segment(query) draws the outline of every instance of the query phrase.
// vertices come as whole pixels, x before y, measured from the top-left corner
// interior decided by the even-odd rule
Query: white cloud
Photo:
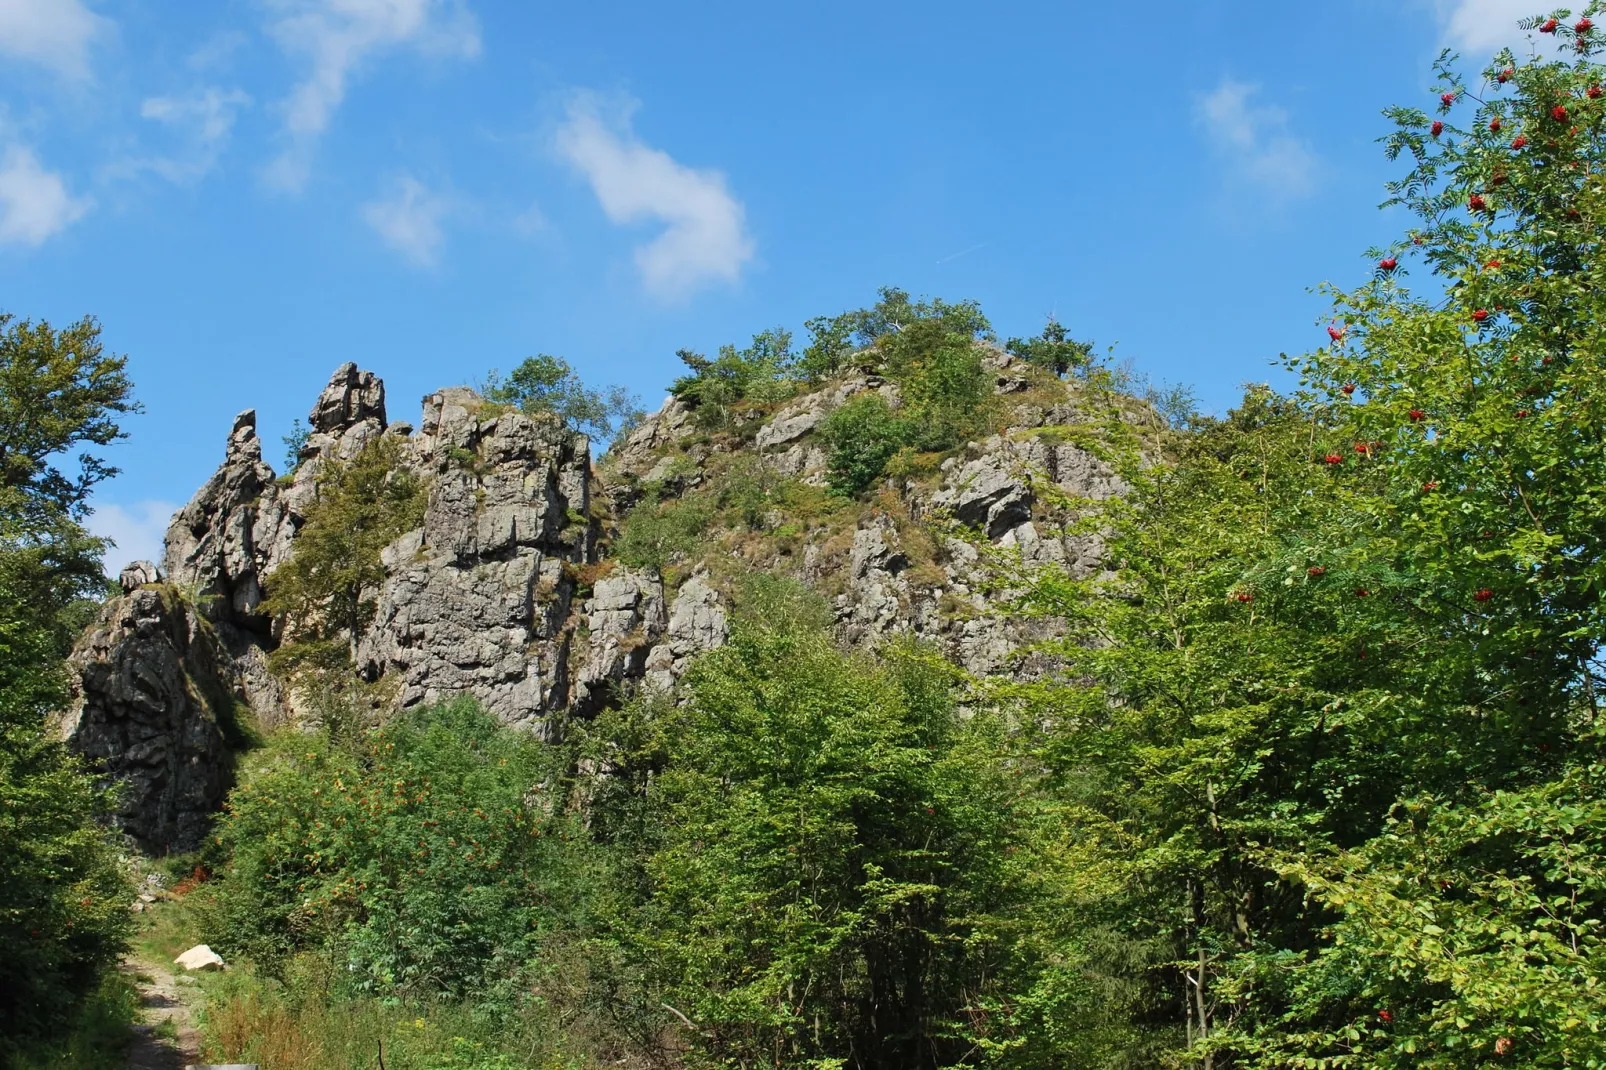
[[[147,560],[160,564],[163,554],[163,541],[170,519],[177,510],[175,503],[157,500],[144,500],[126,504],[104,503],[97,506],[87,519],[86,526],[92,534],[113,540],[116,546],[108,550],[104,560],[105,573],[115,577],[125,565],[137,560]]]
[[[180,134],[184,148],[180,155],[123,160],[109,169],[113,175],[126,177],[148,170],[176,183],[185,184],[199,180],[214,168],[227,145],[238,110],[251,104],[251,97],[242,91],[208,87],[185,95],[146,98],[139,111],[143,118],[157,122]]]
[[[1283,109],[1273,106],[1255,107],[1250,102],[1259,87],[1225,79],[1215,90],[1200,97],[1197,104],[1196,118],[1241,176],[1279,197],[1292,198],[1310,193],[1315,185],[1317,159],[1307,143],[1290,133],[1288,115]]]
[[[389,196],[363,204],[361,211],[362,217],[388,247],[418,267],[429,267],[436,264],[445,239],[442,221],[452,207],[450,199],[431,192],[415,179],[404,175],[395,181]]]
[[[105,30],[108,21],[87,9],[80,0],[0,0],[0,53],[43,65],[71,78],[89,78],[89,47],[93,39]]]
[[[1524,41],[1525,33],[1516,26],[1520,19],[1549,13],[1554,0],[1436,0],[1449,39],[1460,48],[1475,54],[1492,52],[1504,46],[1516,46]]]
[[[584,173],[609,220],[621,224],[657,219],[668,225],[659,236],[634,252],[647,291],[668,299],[682,297],[709,281],[737,282],[743,265],[754,256],[754,243],[746,231],[744,206],[730,192],[723,174],[714,170],[694,170],[640,141],[631,130],[627,108],[608,123],[600,113],[595,98],[580,96],[571,102],[567,119],[556,134],[558,152]]]
[[[10,146],[0,158],[0,244],[19,244],[37,246],[84,215],[93,204],[89,198],[73,198],[59,174],[45,170],[31,150],[20,146]]]
[[[308,179],[315,145],[345,97],[349,80],[366,58],[408,44],[426,53],[473,58],[481,46],[476,22],[459,0],[267,0],[278,14],[269,29],[285,52],[305,58],[310,70],[285,103],[285,132],[289,146],[269,167],[266,177],[270,185],[291,192],[299,191]]]

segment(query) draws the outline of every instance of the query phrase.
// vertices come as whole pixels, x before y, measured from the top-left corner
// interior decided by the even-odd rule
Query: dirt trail
[[[129,958],[120,967],[135,980],[141,1003],[140,1023],[134,1026],[134,1037],[128,1051],[127,1070],[180,1070],[188,1064],[200,1063],[200,1036],[194,1025],[189,1001],[196,994],[193,986],[181,985],[170,969],[147,961]]]

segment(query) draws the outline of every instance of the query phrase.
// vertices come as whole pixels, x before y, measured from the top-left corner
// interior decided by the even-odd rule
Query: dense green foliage
[[[63,470],[61,453],[83,444],[105,445],[122,436],[116,418],[134,408],[122,358],[103,354],[97,324],[88,319],[61,330],[0,315],[0,1060],[75,1022],[122,946],[127,926],[127,885],[107,836],[96,822],[109,808],[89,778],[55,739],[47,719],[64,705],[68,686],[62,661],[104,585],[99,561],[106,544],[80,526],[93,485],[115,472],[90,452],[77,457],[77,470]]]
[[[743,402],[763,404],[784,399],[794,393],[803,380],[797,355],[791,351],[791,332],[778,328],[755,335],[749,347],[739,350],[731,345],[722,346],[714,360],[685,348],[676,353],[692,372],[676,380],[669,387],[672,393],[685,399],[695,407],[699,424],[710,429],[725,429],[731,426],[734,407]]]
[[[1413,164],[1393,190],[1420,223],[1378,258],[1375,277],[1354,291],[1334,293],[1333,345],[1295,364],[1305,387],[1291,399],[1253,392],[1236,412],[1174,443],[1175,463],[1148,471],[1127,465],[1136,493],[1100,515],[1118,573],[1083,581],[1037,573],[1036,607],[1072,621],[1064,684],[1017,693],[1043,726],[1035,751],[1068,806],[1070,840],[1089,874],[1072,884],[1069,918],[1087,930],[1114,929],[1129,952],[1118,959],[1080,938],[1065,944],[1090,973],[1127,984],[1131,1024],[1197,1066],[1585,1066],[1605,1061],[1595,945],[1606,907],[1596,863],[1600,839],[1598,685],[1602,389],[1600,236],[1601,70],[1585,61],[1520,63],[1505,53],[1473,92],[1442,65],[1443,116],[1472,112],[1462,131],[1413,109],[1397,109],[1389,149]],[[1417,297],[1404,283],[1411,256],[1418,254],[1447,287],[1447,296]]]
[[[714,361],[685,349],[679,355],[693,373],[676,380],[670,390],[693,405],[700,424],[710,429],[731,430],[742,407],[769,405],[854,368],[893,379],[905,403],[895,427],[886,422],[886,443],[928,450],[950,449],[985,425],[992,412],[993,393],[977,342],[993,340],[990,325],[975,302],[948,303],[940,299],[912,300],[907,292],[891,287],[880,290],[880,300],[872,307],[807,321],[812,341],[800,354],[792,350],[790,332],[780,329],[763,332],[745,350],[726,345]],[[855,493],[881,473],[877,470],[863,482],[835,484],[845,493]],[[837,467],[862,469],[864,460],[844,461]]]
[[[714,1064],[941,1066],[972,1046],[980,1029],[973,1006],[995,992],[1011,966],[1016,917],[1031,880],[1026,858],[1010,853],[1023,824],[1013,811],[1018,786],[997,763],[999,725],[988,717],[957,717],[952,700],[952,669],[927,650],[896,648],[884,663],[843,654],[830,642],[823,605],[815,610],[783,586],[759,585],[725,647],[700,661],[688,679],[685,706],[659,709],[653,727],[662,750],[640,802],[642,903],[627,936],[664,1001],[695,1023],[696,1049]]]
[[[574,908],[568,887],[584,876],[582,857],[567,844],[578,826],[561,809],[561,797],[541,805],[542,785],[551,799],[556,752],[528,734],[505,729],[469,702],[412,712],[341,747],[319,737],[287,739],[231,798],[218,840],[232,861],[216,917],[216,943],[270,965],[303,950],[326,950],[338,962],[340,983],[358,991],[512,1001],[550,928]]]
[[[638,398],[622,386],[613,386],[604,390],[588,387],[564,359],[544,354],[526,359],[504,379],[493,369],[481,391],[487,402],[512,406],[527,414],[548,413],[555,415],[570,429],[607,441],[626,436],[643,415]]]
[[[827,461],[827,477],[832,488],[842,494],[855,495],[870,487],[883,473],[889,461],[911,438],[905,422],[880,393],[868,392],[851,399],[833,411],[822,423],[820,431],[830,450]]]

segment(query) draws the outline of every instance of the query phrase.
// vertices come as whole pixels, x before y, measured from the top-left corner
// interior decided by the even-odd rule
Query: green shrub
[[[339,982],[356,991],[434,997],[473,997],[485,1003],[512,1005],[548,931],[573,909],[583,865],[572,841],[576,826],[552,797],[560,752],[529,734],[500,724],[467,700],[407,714],[344,749],[306,736],[283,740],[266,765],[231,795],[217,838],[231,858],[216,894],[214,945],[271,965],[298,951],[320,949],[335,957]]]
[[[782,400],[796,392],[800,383],[796,356],[791,350],[791,333],[780,327],[755,335],[750,346],[742,351],[730,345],[722,346],[713,360],[686,348],[676,353],[691,370],[691,374],[675,380],[669,390],[694,406],[699,424],[710,429],[729,426],[733,407],[740,402],[749,401],[763,404]]]
[[[907,1067],[949,1065],[973,1045],[975,1022],[966,1015],[1011,968],[1010,912],[1020,903],[1030,863],[1006,849],[1014,833],[1011,802],[1016,790],[997,764],[996,725],[987,717],[960,718],[952,705],[953,672],[941,659],[916,647],[899,648],[885,664],[839,652],[827,632],[828,606],[773,581],[750,596],[726,646],[699,659],[687,678],[684,706],[660,705],[652,715],[661,766],[647,783],[642,836],[644,900],[628,938],[668,1005],[697,1025],[685,1039],[720,1065]],[[642,756],[655,746],[631,737],[621,749]]]
[[[569,428],[603,440],[613,440],[627,435],[644,414],[637,397],[620,385],[601,390],[587,387],[565,360],[544,353],[524,360],[505,380],[493,369],[481,391],[486,400],[495,404],[512,406],[527,414],[553,413]]]
[[[325,726],[339,724],[353,730],[372,701],[350,670],[350,651],[371,622],[377,608],[377,593],[385,575],[380,556],[385,545],[422,524],[428,498],[428,485],[402,464],[399,441],[383,435],[347,462],[323,461],[316,477],[317,495],[297,536],[294,555],[273,573],[264,609],[287,623],[283,645],[271,655],[272,668],[288,680]]]
[[[140,1000],[132,978],[124,973],[108,970],[102,974],[99,986],[76,1005],[67,1007],[59,1025],[37,1041],[23,1042],[13,1050],[8,1063],[0,1047],[0,1064],[11,1070],[103,1070],[123,1064],[131,1027],[139,1017]],[[21,1038],[11,1037],[13,1043]]]
[[[982,364],[982,352],[970,336],[952,331],[939,319],[924,320],[888,338],[883,344],[887,374],[899,384],[903,400],[902,416],[908,433],[907,443],[923,451],[948,450],[984,433],[991,426],[997,406],[993,388],[995,378]]]
[[[649,492],[627,516],[613,549],[616,557],[627,566],[662,570],[679,557],[694,554],[701,544],[701,538],[715,516],[711,503],[698,497],[661,501],[657,493]]]
[[[77,762],[39,727],[0,724],[0,935],[0,1056],[12,1045],[54,1033],[70,1022],[84,999],[98,988],[105,972],[115,964],[127,939],[132,892],[104,829],[94,819],[108,819],[110,807]]]
[[[836,374],[846,368],[854,354],[866,350],[919,324],[935,325],[940,332],[973,341],[992,337],[991,325],[976,302],[967,300],[951,304],[939,298],[912,300],[908,292],[894,287],[882,287],[876,304],[868,308],[849,311],[834,317],[818,317],[805,322],[812,340],[799,359],[799,371],[813,383]],[[869,363],[878,363],[873,355]]]
[[[1007,351],[1017,357],[1060,377],[1089,364],[1092,353],[1092,343],[1075,341],[1069,338],[1067,329],[1051,316],[1040,336],[1031,339],[1011,338],[1006,345]]]
[[[865,490],[881,476],[890,458],[904,445],[908,432],[906,426],[880,394],[872,392],[854,397],[833,411],[821,424],[821,435],[828,447],[827,480],[834,492],[852,497]]]

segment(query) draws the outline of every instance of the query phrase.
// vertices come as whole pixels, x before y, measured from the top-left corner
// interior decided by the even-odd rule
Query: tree
[[[693,1024],[688,1037],[707,1057],[741,1065],[915,1067],[947,1066],[987,1031],[978,1009],[1012,962],[1014,918],[1032,871],[1030,859],[1013,855],[1016,786],[996,763],[999,724],[987,716],[960,717],[952,705],[953,671],[932,653],[910,645],[891,651],[885,663],[839,652],[825,630],[825,610],[789,588],[773,583],[758,585],[727,645],[698,661],[687,679],[686,705],[658,709],[656,732],[665,759],[646,784],[644,904],[627,937],[674,1009]]]
[[[846,496],[857,495],[873,484],[881,475],[892,456],[905,445],[908,438],[907,428],[879,393],[870,392],[852,398],[830,413],[822,423],[821,434],[828,447],[827,479],[833,491]]]
[[[1087,364],[1091,360],[1092,343],[1080,342],[1070,339],[1066,328],[1051,316],[1040,336],[1032,339],[1011,338],[1005,346],[1008,352],[1059,377]]]
[[[87,600],[105,591],[99,560],[106,544],[79,526],[92,488],[116,472],[90,451],[77,457],[77,470],[64,470],[59,455],[82,444],[106,445],[124,436],[117,418],[136,409],[124,370],[125,358],[104,355],[96,322],[86,319],[60,331],[0,313],[0,980],[0,1056],[9,1055],[62,1027],[115,961],[127,931],[126,900],[130,893],[104,829],[95,822],[110,812],[105,799],[79,764],[47,730],[47,718],[65,704],[67,689],[63,660],[84,619]]]
[[[849,311],[834,317],[816,317],[805,324],[811,335],[811,342],[798,359],[800,370],[809,381],[816,382],[841,372],[853,354],[870,348],[880,341],[918,324],[940,324],[940,332],[975,341],[993,338],[991,325],[976,302],[968,300],[950,304],[940,298],[914,300],[907,291],[894,287],[881,287],[877,304],[868,308]]]
[[[791,333],[782,327],[756,334],[747,348],[739,350],[733,345],[721,346],[717,358],[711,359],[686,348],[676,353],[691,371],[690,375],[675,379],[670,391],[695,406],[699,422],[708,427],[723,428],[729,424],[733,407],[742,402],[771,403],[793,395],[801,384],[796,356],[791,349]]]
[[[37,529],[48,519],[82,516],[91,488],[117,472],[91,451],[77,456],[77,471],[64,471],[56,457],[82,444],[105,446],[125,436],[117,417],[138,410],[126,372],[126,358],[104,354],[98,322],[88,317],[59,331],[45,322],[17,321],[11,313],[0,313],[0,494],[6,514],[24,518]]]
[[[1127,950],[1111,957],[1081,935],[1065,939],[1064,956],[1130,986],[1129,1021],[1169,1040],[1174,1059],[1202,1067],[1586,1065],[1601,1058],[1595,934],[1606,918],[1593,852],[1600,835],[1598,719],[1601,539],[1602,314],[1600,248],[1603,71],[1589,62],[1517,61],[1502,53],[1473,93],[1442,60],[1441,118],[1398,108],[1388,150],[1413,166],[1392,188],[1420,223],[1376,258],[1372,279],[1335,297],[1332,345],[1294,363],[1303,388],[1290,399],[1254,390],[1239,409],[1166,444],[1172,464],[1127,470],[1134,497],[1081,515],[1104,531],[1114,574],[1076,582],[1053,569],[1038,575],[1035,604],[1072,622],[1061,688],[1020,690],[1042,731],[1039,752],[1067,808],[1067,846],[1096,875],[1067,899],[1082,934],[1115,924]],[[1404,285],[1414,255],[1441,277],[1445,293],[1422,299]],[[1592,53],[1590,26],[1560,34]],[[1459,131],[1447,119],[1474,112]]]
[[[629,432],[643,415],[638,398],[622,386],[614,386],[601,390],[587,387],[569,364],[561,358],[542,354],[525,359],[504,381],[493,368],[481,392],[489,402],[514,406],[526,414],[549,413],[557,416],[569,429],[610,441]]]

